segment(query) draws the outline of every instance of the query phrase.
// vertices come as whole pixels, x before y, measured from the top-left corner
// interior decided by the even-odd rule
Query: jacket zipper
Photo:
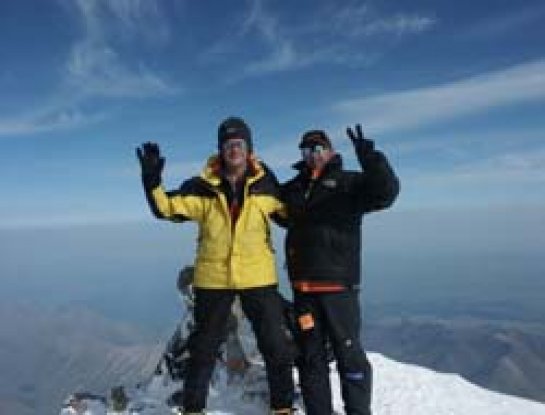
[[[231,237],[228,255],[228,286],[232,286],[232,273],[231,262],[233,249],[234,239],[234,230],[232,220],[226,198],[222,191],[216,190],[219,199],[225,215],[226,215],[229,226],[230,233]]]
[[[307,188],[304,193],[304,198],[307,202],[310,197],[312,191],[316,183],[316,180],[314,179],[310,179],[308,184]]]

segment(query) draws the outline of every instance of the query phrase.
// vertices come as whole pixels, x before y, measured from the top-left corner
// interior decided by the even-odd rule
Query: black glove
[[[362,129],[360,124],[356,124],[355,131],[356,129],[356,134],[349,126],[346,131],[348,136],[353,143],[358,160],[362,168],[365,168],[367,160],[374,150],[374,140],[366,139],[363,134]]]
[[[136,149],[136,153],[140,163],[142,171],[142,176],[144,184],[147,188],[153,189],[161,184],[161,176],[165,161],[165,159],[161,156],[159,146],[155,143],[147,142],[142,145],[143,146]]]

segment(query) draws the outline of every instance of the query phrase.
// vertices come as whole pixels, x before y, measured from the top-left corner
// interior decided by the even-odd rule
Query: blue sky
[[[0,2],[0,184],[4,193],[0,203],[0,228],[38,227],[151,219],[141,193],[134,147],[148,139],[159,142],[167,159],[166,185],[175,187],[184,178],[199,171],[206,156],[215,150],[217,124],[228,115],[241,115],[253,128],[257,153],[275,169],[282,180],[291,176],[289,165],[298,158],[297,139],[307,128],[326,128],[349,167],[358,168],[343,130],[358,121],[380,149],[385,150],[401,177],[403,190],[394,210],[447,209],[486,209],[492,206],[533,207],[545,205],[545,28],[545,4],[541,1],[410,1],[275,1],[255,0],[227,2],[168,0],[63,0],[49,1],[28,0]]]
[[[141,187],[135,148],[144,141],[158,141],[167,159],[165,183],[168,188],[199,172],[206,158],[215,151],[217,125],[225,116],[242,115],[252,127],[257,153],[285,180],[293,174],[289,166],[298,159],[297,140],[306,129],[326,128],[349,168],[359,168],[344,130],[357,122],[389,157],[401,179],[402,191],[392,210],[367,217],[364,228],[364,294],[370,302],[432,301],[447,305],[452,298],[468,303],[501,302],[501,310],[532,309],[531,313],[542,316],[545,228],[545,4],[542,0],[423,1],[274,1],[256,0],[221,2],[178,0],[25,0],[0,2],[0,276],[2,300],[86,305],[141,321],[152,317],[161,322],[176,318],[177,302],[174,283],[179,267],[192,262],[195,250],[195,225],[159,223],[150,215]],[[283,276],[282,232],[274,230],[279,267]]]

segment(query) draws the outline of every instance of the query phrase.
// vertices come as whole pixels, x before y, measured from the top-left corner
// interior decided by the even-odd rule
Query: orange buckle
[[[314,319],[311,313],[307,313],[298,317],[298,321],[301,329],[304,331],[310,330],[310,329],[314,328]]]

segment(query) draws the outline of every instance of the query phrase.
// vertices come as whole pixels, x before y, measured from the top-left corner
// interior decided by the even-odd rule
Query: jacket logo
[[[332,179],[327,179],[322,182],[322,184],[323,186],[329,188],[334,188],[338,185],[337,184],[336,180]]]

